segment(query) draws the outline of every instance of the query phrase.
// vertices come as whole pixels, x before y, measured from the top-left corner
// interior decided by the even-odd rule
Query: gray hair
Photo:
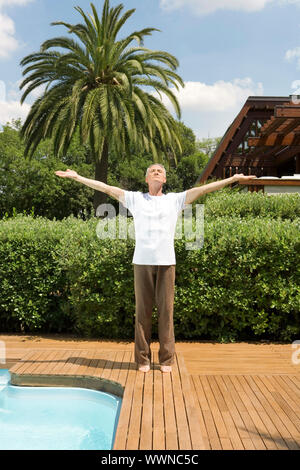
[[[162,164],[158,163],[153,163],[155,164],[152,164],[147,168],[146,172],[146,176],[148,175],[149,169],[153,166],[157,165],[163,168],[164,169],[164,173],[166,177],[166,170],[164,166]]]

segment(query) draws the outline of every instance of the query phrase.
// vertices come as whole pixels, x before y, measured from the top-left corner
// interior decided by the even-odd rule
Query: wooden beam
[[[296,154],[300,152],[300,147],[298,146],[290,146],[292,147],[287,147],[280,152],[276,152],[278,153],[275,155],[274,154],[274,159],[276,166],[278,166],[292,159]]]
[[[230,166],[235,167],[235,166],[239,167],[246,166],[257,166],[270,167],[274,166],[274,161],[273,159],[269,159],[265,160],[263,156],[260,158],[256,158],[250,159],[250,158],[246,161],[242,159],[237,157],[231,157],[233,158],[229,159],[224,160],[224,167],[228,167]]]
[[[272,180],[266,179],[260,178],[262,179],[256,179],[250,180],[243,182],[239,182],[239,184],[243,185],[247,185],[251,186],[252,185],[256,186],[257,185],[261,186],[265,185],[284,186],[298,186],[300,189],[300,180],[290,179],[292,180],[283,180],[279,178],[280,179]]]
[[[300,153],[296,155],[296,173],[299,174],[300,174]]]
[[[248,112],[251,107],[251,105],[247,103],[243,107],[223,137],[219,145],[200,176],[196,180],[195,184],[204,183],[210,175],[213,174],[214,169],[216,164],[220,159],[222,155],[226,150],[229,142],[233,139],[237,127],[239,127],[246,116]]]
[[[260,147],[256,147],[255,149],[248,153],[248,158],[264,157],[264,158],[275,155],[278,152],[285,148],[286,147],[280,146],[275,146],[271,147],[264,146]]]
[[[286,135],[279,134],[275,133],[274,133],[269,136],[256,137],[252,137],[248,139],[248,145],[252,147],[271,146],[279,145],[283,146],[292,145],[299,145],[300,138],[300,134],[296,133],[290,133]]]
[[[278,118],[284,118],[282,117],[289,118],[300,118],[300,106],[290,106],[286,107],[282,106],[277,106],[275,107],[274,116]]]
[[[276,118],[272,117],[271,120],[267,121],[261,129],[260,134],[263,135],[269,135],[271,134],[286,121],[286,118],[280,118],[274,119]]]
[[[282,142],[282,136],[275,133],[272,133],[274,134],[258,137],[252,137],[248,138],[248,143],[249,147],[257,147],[268,146],[283,145]]]
[[[300,119],[296,118],[295,118],[291,120],[287,120],[286,122],[290,122],[286,125],[282,131],[282,133],[284,133],[286,135],[291,132],[295,130],[299,125],[300,127]]]

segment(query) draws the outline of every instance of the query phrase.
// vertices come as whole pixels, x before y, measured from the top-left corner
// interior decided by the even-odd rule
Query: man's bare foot
[[[139,371],[146,373],[147,372],[150,370],[150,366],[149,365],[145,365],[143,366],[139,366]]]
[[[161,365],[161,371],[164,372],[171,372],[172,368],[171,366],[167,366]]]

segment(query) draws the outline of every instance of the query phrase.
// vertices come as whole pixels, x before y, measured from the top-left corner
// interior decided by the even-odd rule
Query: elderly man
[[[105,193],[119,201],[132,213],[134,219],[136,244],[133,258],[134,272],[134,284],[136,305],[135,330],[135,361],[140,372],[149,372],[151,362],[151,351],[150,346],[151,338],[152,310],[155,301],[158,309],[159,359],[160,367],[162,372],[171,372],[171,367],[174,362],[175,344],[173,317],[174,292],[175,284],[175,266],[174,237],[178,215],[184,207],[197,199],[202,195],[222,188],[231,183],[257,178],[253,175],[245,176],[241,174],[236,174],[229,178],[177,193],[164,194],[162,191],[163,185],[166,181],[166,170],[162,164],[152,164],[147,170],[145,181],[148,185],[148,193],[128,191],[80,176],[72,170],[54,172],[57,176],[70,178],[94,189]]]

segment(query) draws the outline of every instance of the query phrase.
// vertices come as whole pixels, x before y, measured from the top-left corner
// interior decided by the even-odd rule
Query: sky
[[[234,119],[249,96],[287,96],[300,93],[300,0],[110,0],[110,5],[114,7],[122,3],[125,10],[136,9],[120,31],[119,38],[125,37],[132,32],[148,27],[156,28],[160,30],[145,38],[144,47],[155,50],[164,50],[174,55],[179,61],[178,73],[186,85],[178,91],[173,90],[179,101],[182,114],[181,121],[193,130],[197,139],[221,137]],[[24,121],[32,104],[42,91],[36,90],[30,94],[21,107],[20,100],[23,91],[18,88],[23,79],[20,63],[23,57],[39,50],[40,46],[46,39],[67,35],[67,30],[62,26],[52,26],[50,22],[61,21],[73,23],[81,22],[82,17],[74,8],[79,5],[86,13],[92,13],[90,0],[0,0],[0,126],[20,117]],[[93,4],[101,13],[104,0],[94,0]],[[162,99],[175,117],[173,109],[167,99]]]

